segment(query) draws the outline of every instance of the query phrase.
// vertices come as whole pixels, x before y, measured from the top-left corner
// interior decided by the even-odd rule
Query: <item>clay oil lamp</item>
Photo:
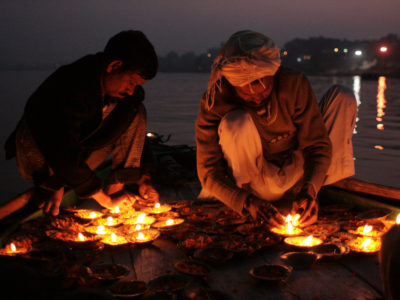
[[[349,232],[354,233],[358,235],[370,237],[377,237],[381,236],[384,232],[380,231],[376,229],[371,225],[367,225],[357,227],[357,229],[353,232],[351,231]]]
[[[175,227],[183,223],[184,221],[184,219],[180,218],[176,218],[174,219],[170,219],[159,221],[153,224],[152,227],[159,229],[167,229]]]
[[[92,223],[95,225],[101,225],[111,227],[120,225],[122,222],[123,221],[117,218],[114,218],[110,216],[106,218],[101,218],[97,219]]]
[[[307,236],[303,236],[287,237],[284,240],[285,243],[289,245],[294,246],[298,248],[308,249],[319,245],[323,243],[321,239],[314,237],[311,235]]]
[[[400,213],[399,213],[396,218],[395,220],[388,220],[388,219],[383,221],[387,230],[388,230],[394,225],[400,225]]]
[[[101,240],[104,244],[112,246],[124,245],[124,244],[128,243],[128,242],[125,237],[118,235],[114,233],[111,233],[111,235],[108,235],[102,238],[102,240]]]
[[[150,228],[150,225],[146,224],[134,224],[132,225],[124,225],[120,228],[119,229],[119,233],[126,236],[138,231],[146,230]]]
[[[143,212],[151,214],[159,214],[164,213],[170,211],[172,207],[170,205],[166,204],[154,203],[156,204],[152,207],[146,207],[142,209]]]
[[[156,239],[160,234],[161,233],[157,230],[153,229],[148,229],[146,230],[138,231],[133,233],[129,238],[130,242],[137,243],[141,244],[148,243]]]
[[[139,214],[139,215],[132,218],[128,219],[124,221],[124,224],[129,225],[135,225],[139,224],[146,225],[150,225],[154,223],[155,222],[155,218],[150,216],[148,216],[144,213]]]
[[[17,255],[25,254],[31,251],[31,247],[17,244],[18,243],[11,242],[11,243],[6,245],[3,249],[0,249],[0,255],[12,256]]]
[[[103,216],[103,213],[96,211],[89,210],[85,209],[82,209],[78,210],[74,213],[76,217],[87,220],[93,220],[99,218]]]
[[[108,235],[114,232],[111,228],[106,227],[103,225],[94,226],[96,225],[92,226],[89,226],[85,228],[85,230],[86,232],[99,235],[99,236]]]
[[[277,227],[271,228],[271,231],[279,235],[288,236],[293,236],[300,235],[303,231],[302,229],[298,227],[299,223],[298,221],[300,217],[299,213],[293,216],[290,214],[288,214],[285,220],[285,225],[279,228]]]
[[[349,241],[348,244],[349,248],[353,251],[363,253],[375,253],[379,251],[381,247],[381,242],[379,238],[371,237],[363,236],[365,237],[358,237],[354,239]]]

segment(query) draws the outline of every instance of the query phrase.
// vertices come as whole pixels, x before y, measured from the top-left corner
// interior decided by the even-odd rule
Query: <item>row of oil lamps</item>
[[[300,215],[297,214],[293,216],[289,214],[285,220],[285,225],[280,228],[272,228],[271,231],[280,235],[286,236],[285,241],[287,244],[299,247],[310,248],[322,244],[323,240],[312,235],[302,236],[303,231],[299,226],[299,222]],[[365,224],[365,225],[357,227],[356,230],[351,232],[355,235],[355,238],[349,241],[348,246],[353,250],[359,252],[373,253],[380,250],[381,244],[380,236],[384,234],[385,230],[374,229],[373,225]],[[397,216],[395,221],[389,220],[384,220],[386,231],[395,224],[400,225],[400,212]]]
[[[172,218],[158,218],[154,216],[160,216],[164,213],[168,213],[171,209],[170,205],[157,203],[152,207],[146,207],[139,211],[132,208],[121,210],[118,206],[106,213],[111,216],[105,217],[105,213],[83,209],[78,209],[74,211],[74,215],[81,219],[92,220],[88,226],[84,227],[85,232],[93,235],[89,236],[81,232],[71,233],[66,234],[60,239],[70,242],[82,243],[99,240],[103,243],[112,246],[130,243],[146,243],[155,240],[160,234],[159,229],[164,229],[174,227],[184,222],[183,218],[173,218],[178,214],[172,214]],[[12,242],[0,250],[0,255],[7,255],[24,254],[32,250],[28,247]],[[115,228],[121,224],[125,225],[119,229]],[[125,227],[125,233],[123,230]]]
[[[75,216],[79,218],[92,220],[89,226],[85,227],[85,231],[95,236],[89,237],[80,232],[69,237],[67,241],[76,242],[84,242],[92,240],[101,240],[104,244],[111,245],[119,245],[129,243],[144,243],[152,241],[158,237],[160,233],[158,229],[175,227],[185,221],[181,218],[173,218],[177,215],[172,214],[170,218],[159,218],[158,222],[154,216],[159,216],[170,211],[172,207],[167,204],[156,203],[153,207],[147,207],[139,211],[130,208],[121,210],[118,206],[107,212],[111,215],[104,219],[104,213],[82,209],[75,211]],[[311,235],[303,236],[303,230],[299,226],[299,219],[300,215],[290,215],[286,216],[285,225],[279,228],[272,228],[271,231],[280,235],[286,236],[284,242],[290,245],[306,248],[310,248],[322,244],[323,240],[317,237]],[[357,236],[349,242],[350,249],[360,252],[374,252],[379,251],[381,244],[380,237],[385,231],[374,229],[372,225],[367,224],[363,226],[359,226],[353,233]],[[18,247],[13,243],[9,243],[4,249],[0,249],[0,254],[21,254],[31,251],[26,247]],[[123,234],[119,234],[115,227],[121,224],[128,227]],[[400,224],[400,213],[395,221],[385,221],[385,224],[389,226],[396,224]]]

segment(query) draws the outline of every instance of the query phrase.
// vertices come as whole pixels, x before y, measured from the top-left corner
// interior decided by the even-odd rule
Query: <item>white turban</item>
[[[242,87],[258,79],[268,76],[273,76],[278,69],[281,63],[280,54],[280,50],[271,39],[260,33],[248,30],[244,30],[233,34],[223,46],[213,64],[206,94],[209,110],[213,106],[215,89],[222,75],[234,86]]]

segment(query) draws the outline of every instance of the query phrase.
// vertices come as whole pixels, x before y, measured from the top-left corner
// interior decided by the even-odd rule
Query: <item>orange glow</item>
[[[105,234],[105,227],[103,225],[99,225],[97,228],[96,233],[99,234]]]
[[[139,232],[137,236],[137,239],[142,240],[146,239],[145,238],[144,234],[141,232]]]
[[[116,214],[120,213],[120,208],[117,206],[111,210],[111,213]]]
[[[111,241],[114,242],[116,242],[117,238],[116,234],[115,233],[111,233],[111,237],[110,235],[111,239]]]
[[[14,243],[11,243],[10,246],[12,252],[16,252],[17,248],[16,250],[16,247]]]
[[[166,221],[166,225],[173,225],[174,224],[174,220],[173,219],[169,219]]]
[[[400,224],[400,213],[399,213],[396,218],[396,224]]]
[[[321,239],[313,237],[312,235],[308,236],[304,236],[290,237],[285,238],[284,242],[290,245],[301,247],[311,247],[316,246],[322,244],[323,241]]]
[[[157,209],[158,208],[160,208],[160,203],[156,203],[154,207]]]
[[[184,219],[180,218],[175,218],[177,219],[170,219],[163,221],[159,221],[152,225],[155,228],[161,228],[173,226],[178,225],[184,222]]]
[[[163,204],[157,203],[153,206],[155,207],[147,207],[141,210],[144,211],[142,212],[153,214],[158,214],[166,212],[171,210],[171,206],[167,204]]]
[[[375,145],[374,148],[379,150],[383,150],[385,148],[383,146],[379,145]]]
[[[142,225],[138,224],[135,226],[136,231],[137,230],[138,230],[142,229]]]
[[[78,233],[78,237],[79,241],[85,241],[85,237],[82,233]]]
[[[291,214],[288,214],[285,220],[286,224],[287,225],[280,227],[282,228],[272,228],[271,231],[278,234],[287,235],[297,235],[302,233],[302,229],[298,228],[300,215],[296,213],[293,217]]]
[[[375,252],[379,251],[381,246],[381,242],[380,239],[378,239],[371,237],[359,237],[355,239],[350,241],[349,240],[349,245],[352,250],[358,252],[372,253]]]
[[[377,116],[376,120],[381,123],[377,123],[377,129],[380,130],[384,130],[383,117],[385,114],[384,110],[386,107],[385,91],[386,89],[386,77],[382,76],[380,76],[378,82],[377,104]]]
[[[141,214],[137,217],[137,222],[139,223],[143,223],[145,219],[146,216],[147,215],[143,213]]]

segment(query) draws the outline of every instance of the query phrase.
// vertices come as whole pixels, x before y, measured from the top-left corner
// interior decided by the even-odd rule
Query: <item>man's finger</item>
[[[308,202],[306,207],[304,211],[299,220],[300,223],[304,222],[311,216],[313,208],[315,207],[316,203],[316,201],[314,200],[310,201],[306,201]]]
[[[52,202],[51,201],[47,201],[44,207],[44,212],[47,213],[49,212],[52,205]]]

